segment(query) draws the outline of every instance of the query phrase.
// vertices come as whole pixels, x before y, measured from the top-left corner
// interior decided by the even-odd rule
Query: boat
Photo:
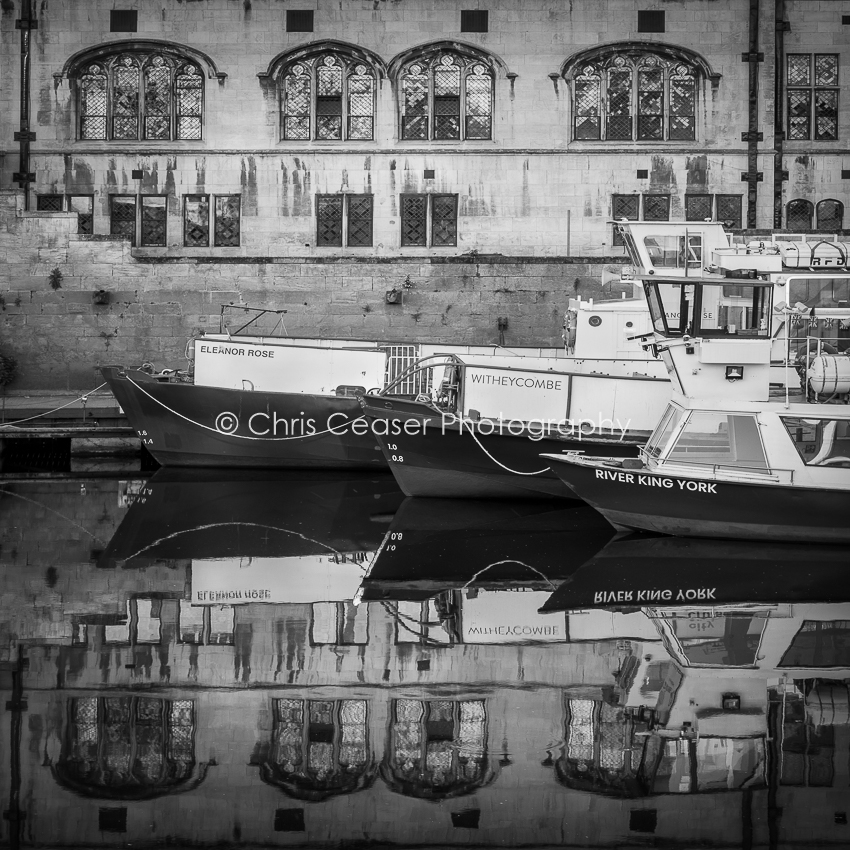
[[[435,357],[434,362],[420,361],[414,368],[429,375],[423,383],[431,390],[411,399],[398,393],[393,383],[379,393],[365,393],[359,401],[399,485],[407,496],[439,498],[570,498],[549,465],[539,463],[539,453],[591,447],[617,457],[635,457],[671,394],[670,380],[636,369],[629,375],[595,370],[595,363],[540,357],[477,356],[473,354]]]
[[[673,384],[673,397],[637,459],[574,453],[544,455],[572,492],[599,510],[616,528],[659,532],[672,535],[828,543],[850,542],[850,354],[850,300],[834,297],[826,307],[791,304],[784,298],[774,304],[775,291],[794,297],[787,280],[778,285],[760,265],[779,256],[772,247],[751,248],[751,254],[715,252],[712,262],[691,275],[663,275],[649,268],[642,277],[654,328],[646,343],[662,357]],[[842,295],[850,280],[828,271],[824,277],[809,273],[818,290]],[[795,335],[795,318],[805,314],[811,335]],[[826,349],[824,312],[831,325],[835,344]],[[781,335],[786,357],[774,362],[777,337]],[[630,225],[620,225],[627,242],[636,242]],[[785,379],[770,388],[777,368],[782,368]]]
[[[99,569],[139,570],[162,564],[190,567],[190,604],[195,605],[336,601],[351,600],[358,590],[365,568],[382,542],[388,524],[404,498],[386,470],[370,475],[357,472],[194,469],[162,469],[136,487],[127,513],[96,563]]]
[[[599,609],[632,611],[636,609],[683,606],[715,606],[850,602],[850,585],[846,581],[847,566],[850,562],[850,546],[838,544],[813,547],[805,543],[768,543],[763,541],[686,538],[633,533],[617,535],[562,582],[542,606],[541,613]]]
[[[283,311],[226,305],[222,308],[219,332],[196,336],[187,345],[188,368],[155,370],[151,363],[135,370],[118,365],[103,366],[101,373],[146,449],[160,465],[191,467],[298,468],[372,470],[386,467],[387,462],[366,425],[357,398],[369,388],[381,388],[407,370],[418,357],[430,357],[436,352],[489,355],[568,357],[565,346],[527,347],[404,344],[362,340],[335,340],[278,336]],[[415,377],[407,377],[399,384],[405,392],[416,394],[420,390]]]

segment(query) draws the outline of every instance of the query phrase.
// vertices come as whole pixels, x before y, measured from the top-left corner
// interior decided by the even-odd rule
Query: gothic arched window
[[[680,58],[669,58],[650,53],[627,52],[603,59],[577,64],[569,77],[573,87],[573,137],[577,140],[639,141],[692,140],[696,138],[696,68]]]
[[[178,790],[188,790],[203,780],[206,768],[205,764],[192,784],[187,784],[196,770],[194,738],[195,722],[193,701],[189,700],[170,700],[132,696],[108,697],[82,697],[69,700],[69,722],[61,757],[54,771],[58,782],[79,794],[102,799],[149,799]]]
[[[480,700],[421,700],[400,699],[393,701],[388,754],[381,769],[382,775],[392,789],[408,796],[437,800],[468,794],[488,784],[495,778],[488,759],[485,703]]]
[[[789,202],[786,209],[786,228],[790,230],[807,231],[812,230],[813,226],[814,206],[810,201],[803,199],[796,199]]]
[[[350,793],[367,787],[374,779],[374,761],[369,744],[366,701],[356,699],[326,700],[276,699],[273,738],[268,759],[261,765],[262,777],[268,783],[282,787],[286,793],[298,799],[320,801],[335,795]]]
[[[203,74],[194,63],[155,53],[124,52],[106,60],[95,62],[85,67],[78,77],[79,107],[79,138],[86,140],[199,140],[202,136],[203,100],[204,89]]]
[[[843,229],[843,218],[844,206],[840,201],[832,199],[828,199],[817,202],[816,211],[817,230],[837,231]]]
[[[399,75],[399,86],[401,106],[401,140],[488,140],[492,138],[493,96],[493,74],[491,68],[481,59],[439,49],[428,56],[419,57],[403,66]]]
[[[375,92],[375,73],[365,62],[334,52],[324,52],[310,58],[297,61],[285,68],[280,78],[281,110],[281,139],[286,140],[372,140],[374,136]]]

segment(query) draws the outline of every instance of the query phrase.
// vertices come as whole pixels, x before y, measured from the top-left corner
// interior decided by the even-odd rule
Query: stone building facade
[[[295,6],[272,0],[136,0],[132,2],[3,0],[0,18],[0,217],[0,345],[21,362],[20,387],[88,387],[99,362],[179,364],[186,336],[216,325],[220,304],[238,303],[286,310],[289,335],[488,343],[503,337],[511,344],[557,344],[568,297],[619,295],[602,277],[624,260],[610,218],[721,219],[734,231],[841,231],[844,226],[844,164],[850,119],[840,94],[848,56],[841,3],[823,0],[684,0],[680,3],[513,0],[461,3],[450,0],[311,0]],[[385,292],[403,287],[401,303],[387,304]]]

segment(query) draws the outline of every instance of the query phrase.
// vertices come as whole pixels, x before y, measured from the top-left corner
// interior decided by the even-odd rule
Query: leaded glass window
[[[696,69],[691,65],[678,59],[673,61],[651,53],[639,53],[632,51],[576,67],[570,79],[573,87],[573,132],[575,140],[641,141],[692,140],[696,138]]]
[[[712,196],[709,194],[685,194],[685,221],[706,221],[712,219]]]
[[[444,247],[457,245],[457,195],[448,195],[428,194],[424,195],[401,195],[401,246],[406,247]]]
[[[237,195],[224,195],[215,197],[215,208],[214,239],[215,247],[238,247],[240,243],[240,227],[241,197]]]
[[[68,210],[77,214],[78,226],[78,233],[89,235],[93,234],[93,195],[68,195]]]
[[[372,194],[350,195],[317,195],[317,247],[371,247],[373,243],[373,198]]]
[[[665,194],[659,195],[643,195],[644,213],[644,221],[669,221],[670,211],[670,196]]]
[[[36,196],[37,211],[46,212],[62,212],[64,200],[63,195],[59,194],[41,194]]]
[[[742,195],[716,195],[716,214],[717,220],[721,222],[727,227],[731,229],[742,229]]]
[[[167,200],[165,196],[141,196],[141,231],[140,246],[145,247],[166,247]]]
[[[183,223],[184,247],[209,247],[209,222],[210,204],[208,195],[185,195],[184,200]]]
[[[640,196],[636,194],[632,195],[623,195],[617,194],[612,196],[612,218],[616,221],[628,220],[633,221],[639,220],[640,216]],[[613,231],[613,246],[623,246],[625,243],[621,234],[616,224]]]
[[[838,105],[839,75],[838,56],[834,54],[788,54],[787,59],[786,88],[788,123],[787,130],[788,140],[801,140],[832,141],[838,138]]]
[[[130,240],[131,245],[136,245],[136,195],[111,195],[110,200],[110,235]]]
[[[85,67],[78,80],[79,138],[90,140],[195,140],[201,138],[203,107],[203,75],[194,64],[162,54],[141,52],[126,52]]]
[[[313,139],[321,141],[358,140],[370,140],[374,138],[375,76],[371,68],[340,53],[326,53],[288,65],[281,75],[281,138],[288,141]]]
[[[819,202],[816,207],[816,226],[818,230],[837,231],[843,229],[843,214],[844,206],[840,201],[829,199]]]
[[[493,75],[489,65],[475,57],[469,58],[456,53],[439,51],[425,57],[421,57],[405,66],[400,73],[401,111],[400,135],[403,140],[486,140],[492,138],[493,92]]]
[[[813,204],[807,200],[801,199],[795,199],[788,203],[786,211],[786,226],[788,230],[807,231],[812,230],[814,209]]]

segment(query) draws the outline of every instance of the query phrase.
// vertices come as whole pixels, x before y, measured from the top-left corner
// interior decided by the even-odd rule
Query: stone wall
[[[215,257],[168,255],[152,256],[117,238],[78,236],[74,215],[16,212],[12,203],[21,197],[4,194],[5,229],[0,230],[0,249],[7,261],[0,268],[0,352],[18,358],[19,374],[15,389],[88,389],[99,382],[95,367],[113,362],[135,367],[149,360],[159,367],[183,368],[187,338],[201,331],[218,331],[221,305],[234,304],[285,310],[284,322],[287,335],[416,342],[499,343],[498,317],[507,317],[506,345],[560,345],[564,313],[570,297],[618,297],[624,288],[618,284],[601,285],[602,270],[617,271],[623,257],[516,257],[504,256],[342,257],[323,261],[314,257]],[[384,294],[393,288],[404,289],[402,304],[387,304]],[[95,305],[94,292],[108,291],[109,304]],[[50,279],[54,268],[62,275],[57,287]]]

